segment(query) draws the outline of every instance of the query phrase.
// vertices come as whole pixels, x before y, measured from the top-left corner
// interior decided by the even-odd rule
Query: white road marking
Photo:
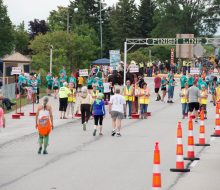
[[[198,163],[200,161],[196,160],[194,161],[190,164],[190,168],[191,168],[195,167]]]
[[[212,142],[213,141],[217,138],[215,137],[211,137],[210,141]]]

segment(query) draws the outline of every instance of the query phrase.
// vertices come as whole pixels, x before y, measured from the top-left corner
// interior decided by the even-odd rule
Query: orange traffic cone
[[[219,103],[217,103],[216,108],[216,119],[215,123],[216,127],[215,125],[215,131],[213,135],[210,136],[215,137],[220,137],[220,120],[219,107]]]
[[[189,169],[185,169],[184,167],[183,152],[182,136],[182,131],[181,122],[178,123],[177,134],[177,139],[176,154],[176,168],[171,168],[170,171],[175,172],[188,172],[191,170]]]
[[[199,139],[199,143],[195,144],[195,146],[210,146],[210,144],[206,144],[205,137],[205,132],[204,117],[204,110],[203,108],[200,112],[200,130]]]
[[[194,144],[193,129],[193,122],[191,116],[188,123],[188,146],[187,157],[184,158],[184,160],[188,160],[195,161],[193,160],[198,160],[200,159],[195,157],[194,148]]]
[[[153,167],[153,175],[152,186],[152,190],[160,190],[161,188],[161,180],[160,165],[160,155],[159,144],[157,141],[155,144],[154,156]]]

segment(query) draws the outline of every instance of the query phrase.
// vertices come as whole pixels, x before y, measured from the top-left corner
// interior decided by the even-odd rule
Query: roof
[[[31,63],[32,61],[29,57],[25,56],[18,52],[16,52],[8,56],[5,56],[5,58],[1,60],[4,62],[8,62],[23,63]]]
[[[110,65],[110,60],[106,58],[101,58],[103,59],[99,59],[92,62],[92,65]]]

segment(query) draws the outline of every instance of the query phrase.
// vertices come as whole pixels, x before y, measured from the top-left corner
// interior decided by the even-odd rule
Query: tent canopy
[[[110,65],[110,60],[106,58],[102,58],[104,59],[100,59],[93,61],[91,65]]]

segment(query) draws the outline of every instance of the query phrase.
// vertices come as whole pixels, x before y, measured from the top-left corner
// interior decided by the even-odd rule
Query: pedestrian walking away
[[[103,95],[104,94],[100,93],[98,94],[96,99],[92,105],[92,112],[94,116],[94,127],[93,136],[96,136],[97,129],[99,129],[99,134],[100,136],[103,135],[102,130],[103,123],[103,119],[105,115],[106,111],[105,113],[105,103],[103,99]]]
[[[112,122],[112,136],[115,136],[115,133],[117,137],[120,137],[121,135],[120,130],[121,132],[121,121],[125,116],[126,118],[126,103],[125,98],[121,95],[120,94],[120,89],[116,89],[115,91],[115,95],[114,95],[110,98],[109,107],[109,113],[111,114]]]
[[[38,154],[41,154],[43,148],[44,148],[43,153],[44,154],[48,154],[47,149],[48,143],[49,145],[49,135],[51,131],[52,128],[53,130],[53,118],[52,109],[50,105],[48,105],[48,101],[49,101],[48,97],[44,97],[43,101],[43,105],[38,106],[38,108],[36,114],[36,129],[38,129],[39,135],[39,145]]]
[[[81,121],[83,130],[86,131],[86,126],[90,117],[91,110],[91,106],[93,102],[93,98],[92,97],[88,92],[88,90],[86,86],[83,86],[81,89],[81,93],[79,103],[80,103],[81,115]]]
[[[200,95],[199,88],[197,86],[197,82],[194,82],[193,86],[188,89],[187,93],[187,97],[189,104],[188,102],[189,111],[188,116],[191,117],[193,111],[195,110],[195,118],[196,116],[195,122],[198,122],[198,111],[200,106],[199,103],[199,99]]]

